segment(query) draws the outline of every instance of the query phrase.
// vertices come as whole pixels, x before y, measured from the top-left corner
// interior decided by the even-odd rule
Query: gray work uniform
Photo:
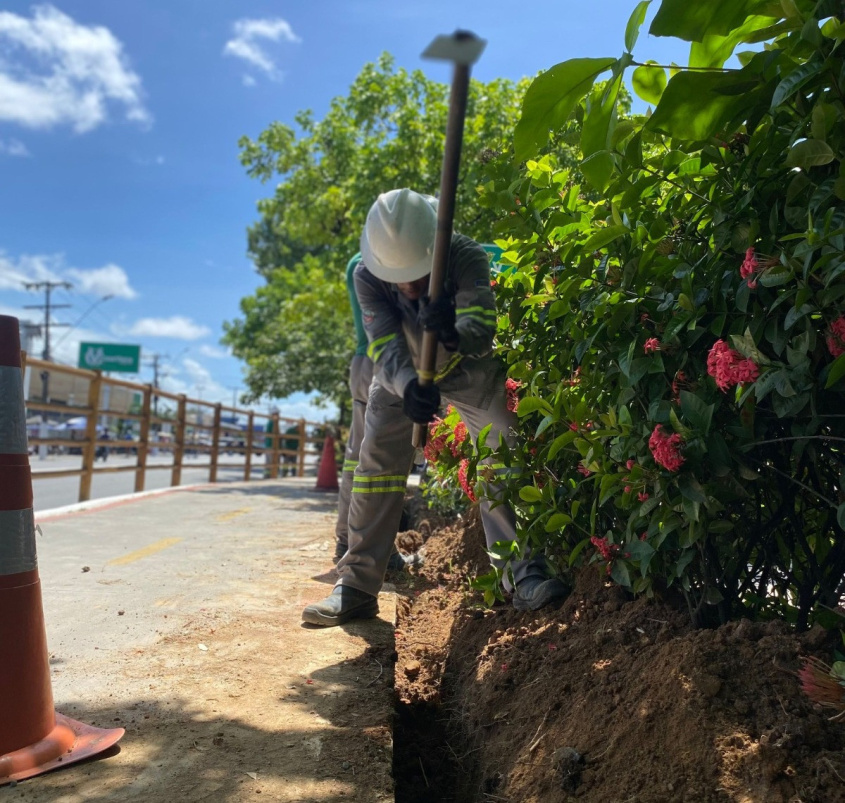
[[[355,354],[351,360],[349,384],[352,400],[351,422],[345,451],[338,497],[338,515],[335,532],[336,538],[336,556],[342,555],[346,550],[348,543],[348,519],[350,500],[352,492],[354,471],[358,464],[360,448],[364,433],[365,419],[369,390],[373,374],[372,360],[365,354]]]
[[[404,297],[394,284],[379,280],[360,262],[354,273],[355,287],[369,343],[368,353],[375,367],[365,415],[364,435],[354,476],[349,515],[348,551],[338,564],[339,583],[375,595],[380,591],[402,512],[406,483],[414,453],[411,439],[413,424],[403,413],[403,395],[407,383],[417,376],[423,331],[418,322],[418,303]],[[512,446],[515,415],[506,408],[505,368],[490,355],[497,321],[488,258],[483,248],[469,238],[455,233],[450,250],[447,291],[455,297],[459,351],[451,353],[439,345],[437,356],[438,381],[444,404],[451,403],[458,410],[473,440],[486,425],[492,425],[487,443],[495,447],[501,437]],[[487,497],[479,504],[488,548],[498,541],[516,539],[514,511],[507,505],[492,506]],[[530,575],[545,576],[545,560],[539,557],[510,563],[515,583]],[[495,495],[495,485],[491,485],[486,494]],[[511,591],[512,585],[506,577],[504,586]]]

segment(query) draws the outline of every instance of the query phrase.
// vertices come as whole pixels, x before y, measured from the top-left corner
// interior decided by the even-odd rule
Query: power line
[[[68,326],[68,323],[51,322],[51,310],[70,307],[70,304],[51,304],[51,293],[56,288],[64,288],[69,289],[73,286],[65,281],[58,282],[45,281],[39,282],[24,283],[25,289],[39,291],[43,289],[45,293],[45,303],[41,305],[24,305],[28,309],[44,309],[44,323],[43,327],[44,343],[42,358],[45,362],[51,361],[50,338],[50,326]],[[42,387],[42,400],[46,403],[49,399],[49,370],[41,371]]]

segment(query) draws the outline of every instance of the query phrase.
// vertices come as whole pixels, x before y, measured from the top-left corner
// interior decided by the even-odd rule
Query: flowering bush
[[[802,626],[838,602],[845,572],[845,460],[845,316],[845,130],[839,86],[845,25],[841,4],[797,0],[759,10],[752,0],[740,0],[716,9],[706,22],[688,0],[662,0],[650,33],[691,39],[690,68],[673,71],[631,55],[647,4],[640,2],[626,29],[626,52],[619,58],[565,61],[538,77],[527,92],[512,154],[491,160],[481,202],[504,212],[497,232],[509,269],[498,278],[500,352],[518,389],[524,445],[506,457],[529,468],[508,486],[507,497],[517,510],[521,538],[566,565],[595,560],[620,586],[648,594],[674,585],[682,589],[697,624],[737,617],[782,615]],[[564,166],[547,137],[573,115],[580,123],[581,164]],[[624,117],[616,109],[623,76],[634,65],[633,88],[655,108],[650,117]],[[739,53],[740,68],[722,68],[738,43],[766,41],[765,50]]]
[[[474,464],[469,459],[473,454],[473,445],[468,435],[467,429],[458,412],[450,404],[443,418],[437,417],[429,426],[424,453],[427,463],[426,476],[423,485],[423,494],[430,508],[444,514],[462,511],[469,503],[476,502],[476,495],[470,477],[474,476]]]

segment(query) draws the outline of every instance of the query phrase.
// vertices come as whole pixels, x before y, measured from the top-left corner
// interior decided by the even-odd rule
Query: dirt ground
[[[593,803],[835,803],[845,800],[845,724],[828,722],[828,710],[815,708],[801,693],[796,675],[801,655],[816,655],[830,662],[835,642],[822,630],[796,636],[782,623],[754,624],[745,620],[713,630],[691,630],[686,613],[661,602],[628,599],[621,589],[608,585],[594,567],[577,577],[574,591],[560,609],[525,615],[505,605],[486,611],[466,586],[466,576],[487,563],[478,517],[471,514],[463,524],[436,532],[426,543],[427,560],[411,588],[404,588],[398,605],[396,687],[398,710],[394,764],[398,803],[469,801],[524,803],[578,800]]]
[[[42,582],[46,591],[89,587],[89,627],[79,640],[97,639],[90,657],[69,638],[50,640],[50,658],[56,707],[61,713],[95,726],[127,729],[115,753],[0,788],[0,801],[28,803],[145,803],[274,801],[343,803],[392,801],[393,593],[382,594],[380,618],[327,629],[300,626],[301,607],[327,594],[336,579],[331,564],[336,496],[315,494],[290,480],[187,490],[47,521],[44,526]],[[123,529],[163,531],[166,525],[182,534],[180,544],[131,562],[112,561]],[[162,587],[144,617],[134,618],[141,587]],[[120,633],[127,627],[138,635],[130,641]],[[84,533],[95,545],[79,546]],[[65,562],[73,566],[64,575],[59,571]]]

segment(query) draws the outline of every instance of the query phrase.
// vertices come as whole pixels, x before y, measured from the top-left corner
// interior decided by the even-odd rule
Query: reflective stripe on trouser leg
[[[444,402],[451,402],[459,412],[474,441],[485,426],[492,424],[486,443],[494,449],[498,444],[500,434],[508,445],[512,447],[515,440],[513,432],[516,426],[517,416],[507,409],[505,377],[502,373],[501,382],[497,381],[488,406],[484,409],[468,402],[460,391],[445,397]],[[482,498],[480,509],[488,551],[498,541],[516,540],[516,518],[512,507],[504,504],[491,507],[490,498]],[[546,562],[543,556],[512,561],[510,566],[514,582],[518,584],[524,577],[546,573]],[[485,483],[484,494],[495,500],[501,484],[495,482]],[[507,591],[512,591],[514,587],[506,574],[503,578],[503,585]],[[479,387],[488,378],[486,370],[478,378]],[[504,561],[490,560],[498,569],[504,566]],[[490,466],[498,474],[495,468]]]
[[[358,464],[360,447],[363,438],[366,407],[373,370],[372,361],[365,355],[354,355],[350,365],[350,376],[349,385],[352,398],[352,413],[339,489],[338,504],[338,516],[336,524],[336,554],[341,554],[346,551],[348,540],[348,517],[354,471]]]
[[[348,552],[338,564],[339,584],[351,586],[376,596],[381,588],[401,517],[408,474],[415,451],[411,443],[412,424],[402,411],[402,400],[386,390],[376,380],[371,385],[365,420],[364,436],[359,455],[359,463],[354,476],[350,506]]]

